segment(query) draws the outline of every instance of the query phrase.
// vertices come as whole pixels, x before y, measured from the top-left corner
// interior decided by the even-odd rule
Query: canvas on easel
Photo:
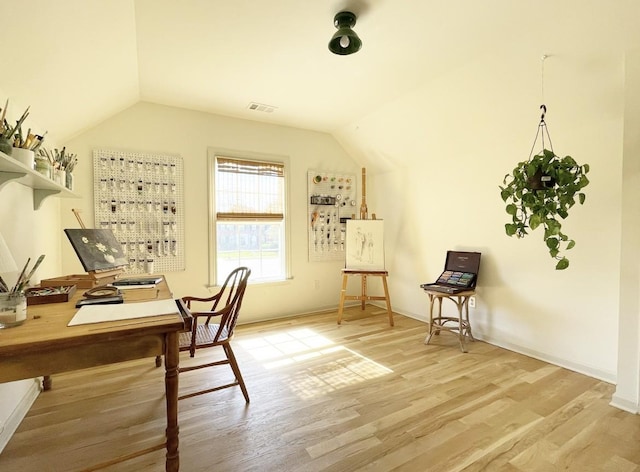
[[[64,229],[65,233],[69,239],[85,271],[90,272],[110,270],[117,269],[128,265],[120,244],[111,230],[101,229]]]
[[[128,263],[124,255],[120,244],[111,230],[93,229],[64,229],[65,233],[69,239],[83,267],[87,272],[83,274],[76,274],[48,279],[43,279],[40,284],[43,287],[53,287],[75,285],[80,289],[91,288],[113,282],[122,274]]]
[[[383,220],[348,220],[346,224],[346,258],[345,265],[346,269],[359,270],[385,270],[384,249],[384,227]]]

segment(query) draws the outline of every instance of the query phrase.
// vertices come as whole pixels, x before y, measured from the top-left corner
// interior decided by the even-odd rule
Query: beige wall
[[[576,247],[567,254],[571,265],[566,271],[556,271],[538,231],[521,240],[505,236],[504,225],[509,221],[497,187],[518,162],[528,158],[540,118],[541,91],[539,58],[497,53],[482,57],[393,101],[336,134],[349,153],[370,169],[370,207],[387,221],[386,245],[390,268],[390,288],[395,310],[426,320],[427,298],[418,287],[420,283],[434,280],[441,273],[447,249],[482,251],[477,306],[471,313],[474,331],[481,339],[614,382],[617,374],[620,275],[624,97],[624,55],[577,57],[570,54],[547,58],[545,66],[545,102],[548,108],[546,119],[556,154],[573,156],[580,163],[590,163],[591,169],[586,204],[574,206],[563,224],[566,233],[577,241]]]
[[[34,210],[33,193],[32,189],[15,182],[8,182],[0,187],[0,230],[20,270],[31,257],[30,267],[40,254],[45,254],[45,258],[31,282],[37,283],[40,279],[60,275],[61,271],[60,255],[61,239],[59,198],[47,197],[38,210]],[[0,384],[0,421],[0,451],[2,449],[28,409],[38,390],[32,380],[16,382]],[[18,116],[27,107],[15,100],[10,109]],[[15,283],[18,274],[2,275],[8,284]],[[0,330],[0,337],[11,336],[11,329]],[[0,89],[0,96],[6,96]],[[4,106],[4,101],[0,107]]]
[[[80,202],[63,202],[62,218],[64,227],[78,227],[70,208],[76,206],[81,209],[83,220],[88,227],[93,227],[92,150],[99,148],[179,154],[184,160],[185,195],[186,271],[166,274],[175,296],[208,294],[208,208],[207,151],[209,147],[248,152],[287,156],[290,161],[290,188],[292,279],[285,282],[252,285],[245,296],[241,323],[336,307],[339,295],[341,262],[308,262],[307,237],[307,170],[312,169],[358,172],[358,167],[330,135],[236,119],[146,103],[139,103],[67,143],[68,148],[81,156],[76,178],[78,192],[84,196]],[[63,273],[76,273],[82,269],[70,246],[63,244]]]
[[[0,228],[19,260],[45,252],[48,256],[38,274],[40,278],[83,271],[61,229],[78,226],[70,208],[80,208],[86,224],[93,225],[92,149],[105,148],[180,154],[185,161],[187,270],[166,275],[176,295],[208,294],[208,238],[207,149],[211,147],[288,156],[291,163],[292,281],[249,287],[242,318],[246,322],[335,307],[338,299],[340,262],[312,263],[307,262],[306,172],[309,168],[353,172],[367,166],[369,210],[385,220],[385,248],[394,310],[426,320],[426,298],[417,285],[435,279],[442,269],[446,249],[482,251],[477,307],[471,314],[475,334],[482,339],[619,384],[614,401],[629,410],[638,407],[639,347],[638,206],[637,111],[638,53],[629,56],[601,54],[577,57],[568,54],[546,60],[545,102],[548,107],[547,121],[556,152],[592,165],[586,205],[574,207],[563,227],[578,243],[568,254],[572,267],[557,273],[538,233],[521,240],[506,237],[503,227],[507,219],[498,189],[504,175],[529,154],[539,119],[540,71],[536,57],[505,53],[479,57],[462,68],[416,88],[331,136],[323,134],[144,103],[137,104],[64,144],[80,156],[76,179],[79,200],[49,198],[38,212],[33,210],[31,191],[13,182],[0,189]],[[14,395],[11,386],[1,385],[0,396]]]
[[[612,404],[637,413],[640,409],[640,235],[640,136],[638,132],[640,126],[640,51],[634,51],[627,54],[625,66],[626,71],[623,178],[622,183],[622,210],[623,218],[621,239],[620,304],[618,354],[618,380]]]

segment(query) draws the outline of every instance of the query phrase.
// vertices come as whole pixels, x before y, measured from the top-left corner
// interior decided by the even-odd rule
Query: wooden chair
[[[250,399],[230,343],[232,338],[240,310],[247,283],[251,270],[245,267],[239,267],[230,273],[218,293],[208,298],[203,298],[188,296],[182,298],[193,319],[191,330],[180,334],[180,351],[190,351],[190,358],[195,356],[196,350],[206,348],[221,346],[227,359],[209,363],[179,368],[180,373],[208,367],[229,364],[235,376],[235,381],[221,386],[215,387],[180,396],[179,398],[182,399],[239,385],[248,404]],[[192,302],[212,302],[213,304],[209,311],[191,311]],[[204,318],[204,323],[199,321]]]

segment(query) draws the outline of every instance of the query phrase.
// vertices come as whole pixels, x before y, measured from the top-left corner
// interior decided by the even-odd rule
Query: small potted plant
[[[575,242],[562,232],[561,219],[568,217],[568,210],[577,202],[583,204],[586,197],[582,190],[589,182],[586,175],[589,171],[589,164],[580,165],[570,156],[560,158],[550,149],[544,149],[541,153],[525,161],[518,163],[511,173],[506,175],[500,188],[502,200],[506,203],[506,211],[511,217],[511,222],[505,225],[506,235],[521,238],[528,234],[528,229],[534,230],[540,226],[544,228],[543,238],[552,258],[557,259],[556,270],[563,270],[569,266],[569,260],[559,252],[575,247]]]

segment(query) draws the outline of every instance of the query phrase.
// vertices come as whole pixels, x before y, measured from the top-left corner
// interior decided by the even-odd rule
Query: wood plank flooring
[[[396,314],[396,327],[390,328],[384,311],[369,305],[363,313],[358,306],[346,309],[342,325],[337,326],[335,312],[238,327],[233,345],[251,397],[247,407],[238,387],[180,401],[179,407],[181,472],[256,471],[300,472],[319,471],[466,471],[599,471],[623,472],[640,471],[640,417],[609,406],[613,385],[480,342],[469,343],[469,354],[460,353],[456,338],[448,333],[434,337],[430,345],[425,346],[426,324]],[[0,471],[77,471],[164,471],[163,439],[165,424],[163,369],[155,369],[153,358],[54,376],[53,390],[41,394],[0,457]],[[226,366],[180,374],[181,394],[198,385],[229,379],[231,371]],[[184,353],[180,363],[189,364],[188,354]],[[150,451],[136,457],[137,451]]]

